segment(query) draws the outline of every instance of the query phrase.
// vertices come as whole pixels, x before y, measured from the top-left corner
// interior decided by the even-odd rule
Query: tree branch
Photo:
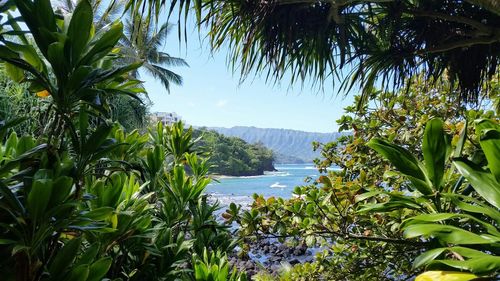
[[[500,1],[496,0],[464,0],[467,2],[471,4],[479,6],[489,11],[498,15],[500,15]]]
[[[472,38],[444,44],[438,46],[426,48],[419,50],[414,53],[417,55],[423,55],[433,53],[438,53],[447,51],[458,48],[463,48],[470,47],[476,45],[487,45],[500,42],[500,37],[481,37],[479,38]]]
[[[407,239],[392,238],[388,237],[374,236],[369,236],[350,234],[345,234],[340,232],[329,230],[319,231],[313,232],[309,235],[328,236],[341,237],[348,240],[362,240],[369,241],[384,242],[388,243],[405,245],[416,246],[428,246],[429,242],[411,240]],[[279,235],[268,233],[260,235],[258,233],[257,236],[267,238],[289,238],[299,236],[290,234]]]

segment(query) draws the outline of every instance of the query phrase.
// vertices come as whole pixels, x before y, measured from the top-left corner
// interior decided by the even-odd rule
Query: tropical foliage
[[[15,0],[2,2],[0,9],[0,87],[0,270],[4,280],[34,281],[43,280],[247,280],[246,274],[238,272],[228,261],[239,241],[244,248],[250,239],[269,238],[323,248],[312,262],[283,267],[280,276],[262,271],[253,280],[470,280],[500,276],[500,142],[498,74],[500,9],[495,0],[444,1],[281,1],[170,1],[170,15],[178,8],[179,17],[187,17],[192,7],[198,22],[208,24],[211,44],[215,50],[229,42],[231,63],[240,64],[243,78],[253,71],[268,71],[268,77],[282,79],[289,70],[293,81],[313,77],[321,81],[349,65],[351,81],[344,80],[345,90],[360,82],[364,89],[338,122],[341,129],[353,131],[332,144],[316,144],[323,157],[315,162],[323,175],[308,185],[296,187],[293,199],[255,197],[250,210],[231,204],[220,222],[215,215],[221,208],[203,192],[211,180],[210,170],[214,165],[227,174],[252,174],[272,167],[272,153],[259,145],[250,145],[210,132],[200,133],[179,123],[167,127],[160,123],[140,131],[132,129],[144,125],[142,99],[145,91],[137,71],[144,66],[166,86],[181,82],[179,77],[162,66],[185,64],[160,51],[161,43],[169,30],[169,25],[154,26],[166,1],[129,1],[120,7],[131,19],[125,31],[122,23],[109,17],[119,1],[112,1],[104,12],[105,20],[95,21],[97,3],[82,0],[55,11],[49,0]],[[120,105],[127,103],[138,114],[136,120],[123,118],[131,113]],[[389,84],[402,89],[394,92],[386,90]],[[212,150],[212,158],[204,157]],[[236,233],[229,231],[236,224]]]
[[[497,117],[493,111],[460,109],[459,102],[446,94],[447,87],[435,89],[417,78],[407,86],[406,96],[389,93],[372,93],[378,97],[375,110],[368,102],[357,112],[359,101],[345,110],[349,113],[338,120],[341,128],[354,130],[354,134],[325,145],[317,144],[322,150],[323,159],[317,161],[318,168],[326,173],[312,184],[295,188],[293,199],[269,198],[255,195],[252,210],[239,212],[229,208],[225,217],[240,224],[240,235],[245,238],[279,237],[292,243],[304,242],[311,246],[324,246],[327,250],[317,255],[314,263],[296,266],[284,273],[281,280],[294,280],[306,276],[314,279],[359,280],[391,279],[395,280],[415,278],[422,269],[468,271],[481,276],[496,276],[500,269],[498,262],[498,207],[495,201],[498,195],[493,165],[498,160]],[[326,170],[332,165],[341,168],[339,172]],[[447,118],[446,122],[436,116]],[[454,106],[460,110],[449,110]]]
[[[13,280],[213,280],[199,275],[203,268],[209,268],[208,276],[213,276],[212,264],[219,263],[222,273],[228,270],[226,254],[236,245],[226,227],[216,221],[214,213],[218,208],[217,203],[209,202],[203,192],[209,181],[207,159],[199,157],[192,134],[192,129],[185,129],[182,122],[166,128],[160,123],[145,134],[136,131],[126,132],[120,125],[111,122],[111,103],[115,97],[122,95],[135,99],[144,91],[140,81],[133,78],[130,72],[141,66],[141,63],[114,64],[121,57],[117,45],[123,36],[121,22],[113,22],[96,31],[93,22],[93,12],[89,1],[80,1],[70,16],[55,13],[48,0],[20,1],[13,2],[21,16],[13,17],[4,9],[7,20],[2,27],[0,54],[6,72],[15,80],[24,83],[19,85],[3,77],[9,100],[23,95],[23,100],[32,102],[42,112],[33,118],[43,125],[40,131],[19,130],[22,119],[6,114],[7,119],[0,124],[0,250],[2,279]],[[7,109],[21,117],[29,114],[23,106]],[[245,280],[245,275],[234,272],[231,280]],[[195,255],[212,257],[201,259],[190,259]],[[28,33],[21,29],[21,21],[28,29]]]
[[[230,1],[210,0],[190,1],[136,0],[131,2],[132,9],[138,13],[157,18],[161,12],[161,7],[166,6],[171,13],[178,9],[180,19],[187,18],[189,9],[194,9],[198,24],[208,26],[211,46],[217,50],[229,45],[230,51],[228,59],[233,66],[240,71],[243,78],[253,73],[265,73],[268,78],[277,80],[288,79],[292,82],[312,79],[321,83],[332,77],[341,78],[343,90],[350,89],[356,85],[362,86],[365,99],[377,84],[386,87],[402,86],[405,80],[424,70],[428,77],[438,78],[445,74],[458,83],[452,85],[458,90],[449,93],[468,101],[477,101],[483,83],[494,75],[499,61],[500,37],[497,32],[500,21],[500,7],[496,0],[383,0],[342,1],[278,0],[267,1],[253,0],[246,1],[234,0]]]

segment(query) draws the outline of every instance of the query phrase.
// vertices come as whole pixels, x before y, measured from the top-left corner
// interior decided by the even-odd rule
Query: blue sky
[[[177,30],[175,26],[166,42],[164,51],[171,55],[184,58],[191,67],[176,67],[170,69],[183,76],[184,80],[184,86],[172,86],[169,95],[161,84],[145,74],[141,78],[146,81],[146,87],[153,105],[151,111],[177,112],[188,124],[199,126],[211,126],[230,127],[240,125],[267,128],[282,128],[316,132],[332,132],[337,131],[336,121],[342,114],[344,107],[352,103],[352,95],[345,98],[332,88],[330,82],[321,92],[307,84],[302,87],[298,85],[290,87],[287,80],[283,80],[280,86],[265,82],[265,77],[251,77],[240,85],[238,73],[233,74],[226,63],[226,49],[212,55],[209,47],[200,41],[196,30],[189,34],[187,48],[184,42],[180,48],[177,36]]]

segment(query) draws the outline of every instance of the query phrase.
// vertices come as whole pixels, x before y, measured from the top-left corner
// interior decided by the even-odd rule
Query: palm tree
[[[430,77],[437,78],[445,74],[456,83],[458,91],[464,101],[477,101],[483,82],[488,81],[495,72],[500,63],[500,1],[496,0],[268,0],[202,0],[198,1],[182,0],[175,1],[155,0],[132,0],[135,10],[141,11],[140,7],[146,7],[144,14],[153,13],[157,18],[163,4],[171,14],[178,9],[187,12],[178,14],[182,17],[192,9],[198,22],[207,26],[213,50],[229,47],[229,61],[239,69],[243,78],[250,74],[264,72],[268,77],[279,80],[291,76],[292,81],[313,79],[321,82],[333,75],[338,75],[343,81],[343,89],[350,89],[354,83],[362,85],[368,94],[373,86],[402,86],[407,78],[423,71]],[[347,75],[340,75],[340,69],[345,69]]]
[[[134,21],[126,20],[124,31],[124,36],[120,43],[121,45],[121,55],[125,63],[130,63],[139,61],[143,61],[142,69],[148,74],[160,81],[169,93],[171,84],[182,85],[183,81],[182,77],[178,74],[168,69],[167,67],[178,66],[188,66],[184,59],[172,56],[160,50],[162,48],[166,38],[171,30],[172,26],[167,23],[160,26],[157,30],[149,23],[136,17]],[[135,71],[131,74],[136,78],[140,77],[139,71]]]
[[[121,62],[125,64],[143,61],[143,65],[141,68],[164,85],[165,88],[169,93],[171,84],[182,85],[182,76],[166,68],[173,66],[188,66],[184,59],[173,57],[164,52],[160,51],[165,40],[171,30],[172,26],[167,23],[163,24],[157,30],[149,20],[143,20],[141,16],[133,16],[130,11],[127,15],[131,18],[125,22],[124,36],[120,42],[120,53],[122,56]],[[94,23],[97,29],[114,20],[123,15],[125,1],[119,0],[112,1],[104,5],[102,1],[98,0],[89,0],[94,11]],[[56,7],[66,13],[73,13],[77,0],[57,0]],[[136,78],[140,78],[139,71],[135,71],[131,74]]]

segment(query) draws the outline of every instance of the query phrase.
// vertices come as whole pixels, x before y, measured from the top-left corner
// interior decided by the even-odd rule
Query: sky
[[[251,76],[241,84],[238,73],[233,74],[226,62],[227,48],[213,54],[208,46],[200,40],[197,31],[188,32],[188,44],[179,44],[176,27],[174,27],[166,42],[163,50],[172,56],[181,57],[187,61],[190,67],[173,67],[169,69],[183,76],[184,82],[182,86],[172,85],[169,95],[160,82],[144,74],[140,78],[145,81],[146,89],[152,102],[151,112],[176,112],[186,123],[196,126],[218,127],[251,126],[263,128],[279,128],[292,129],[313,132],[335,132],[339,130],[335,121],[343,114],[343,108],[352,103],[352,95],[345,97],[333,89],[330,82],[324,87],[323,91],[319,91],[317,86],[313,88],[310,84],[290,86],[287,80],[280,81],[281,85],[275,85],[271,82],[266,82],[264,77],[257,77]]]

